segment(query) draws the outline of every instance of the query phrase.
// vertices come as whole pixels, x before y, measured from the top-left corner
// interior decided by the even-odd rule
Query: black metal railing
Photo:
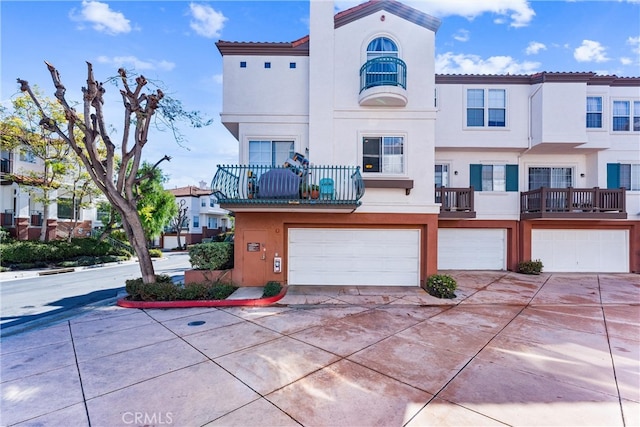
[[[406,89],[406,63],[397,57],[377,57],[366,62],[360,69],[360,92],[372,87],[379,86],[399,86]]]
[[[303,169],[297,167],[249,165],[219,165],[210,187],[221,205],[230,204],[252,204],[293,205],[298,204],[359,205],[365,189],[359,167],[345,166],[310,166]]]

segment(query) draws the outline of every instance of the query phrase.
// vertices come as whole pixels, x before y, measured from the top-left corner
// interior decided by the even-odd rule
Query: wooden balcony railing
[[[303,169],[281,166],[276,167],[255,165],[220,165],[210,185],[221,207],[226,208],[237,206],[263,208],[267,206],[292,208],[297,205],[301,207],[326,207],[354,209],[360,205],[365,189],[359,167],[345,166],[309,166]]]
[[[520,205],[521,219],[544,218],[595,218],[626,219],[626,191],[623,187],[619,189],[583,188],[549,188],[543,187],[538,189],[520,193]]]
[[[436,187],[435,194],[435,203],[441,203],[440,214],[438,215],[442,218],[475,218],[476,214],[474,206],[474,187],[462,188]]]

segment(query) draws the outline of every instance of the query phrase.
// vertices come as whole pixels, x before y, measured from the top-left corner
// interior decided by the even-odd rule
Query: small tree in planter
[[[429,294],[435,297],[440,298],[444,298],[451,299],[456,297],[455,292],[457,288],[457,283],[455,279],[448,275],[435,274],[429,277],[426,282],[426,289]]]

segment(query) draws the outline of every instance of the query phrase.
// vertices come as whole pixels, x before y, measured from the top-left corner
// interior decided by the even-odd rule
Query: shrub
[[[162,256],[162,251],[159,249],[149,249],[149,253],[152,258],[161,258]]]
[[[166,275],[156,275],[156,283],[144,284],[141,278],[126,280],[125,284],[125,288],[131,300],[140,301],[172,301],[178,299],[182,289],[173,282],[170,276]]]
[[[43,264],[74,260],[79,257],[97,257],[109,255],[124,256],[130,257],[127,252],[114,248],[106,242],[102,242],[92,238],[76,238],[68,242],[65,240],[60,240],[48,242],[32,241],[14,241],[0,244],[0,256],[3,265],[9,265],[29,263],[43,263]]]
[[[187,285],[181,289],[179,300],[201,300],[208,299],[208,291],[212,284],[205,282],[201,283],[195,283]]]
[[[207,270],[221,270],[228,269],[233,267],[233,244],[228,242],[213,242],[211,243],[203,243],[194,245],[189,247],[189,255],[191,264],[194,269]]]
[[[435,297],[440,298],[447,298],[449,299],[457,297],[454,292],[457,287],[457,283],[455,279],[448,275],[435,274],[431,276],[427,279],[426,285],[426,289],[429,294]]]
[[[11,238],[9,231],[8,231],[5,229],[0,227],[0,242],[7,242],[12,239]]]
[[[526,261],[518,263],[518,272],[525,274],[537,275],[541,273],[543,268],[543,263],[539,260],[529,260],[531,261]]]
[[[279,294],[282,288],[281,284],[278,282],[272,281],[270,281],[264,286],[262,298],[275,296]]]
[[[208,299],[221,300],[225,299],[233,293],[238,288],[233,285],[226,283],[216,283],[210,287],[207,293]]]

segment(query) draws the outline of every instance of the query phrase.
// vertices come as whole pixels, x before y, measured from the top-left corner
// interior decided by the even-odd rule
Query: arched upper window
[[[396,44],[390,39],[386,37],[378,37],[370,42],[367,48],[367,61],[375,58],[384,56],[389,57],[398,57],[398,50]]]

